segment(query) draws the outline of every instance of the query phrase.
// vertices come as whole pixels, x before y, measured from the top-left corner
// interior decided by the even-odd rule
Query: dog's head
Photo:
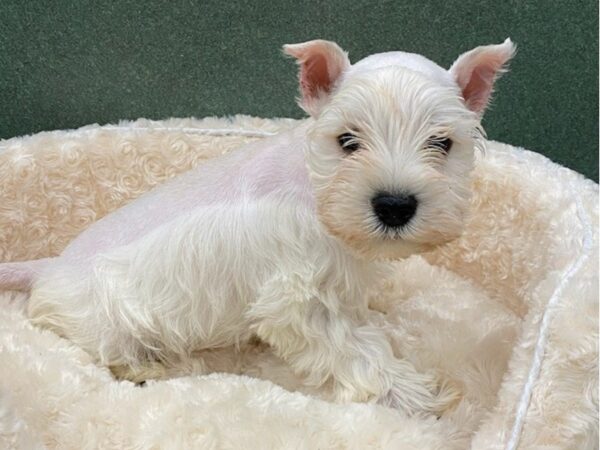
[[[473,167],[475,149],[484,145],[480,120],[491,94],[494,82],[514,53],[514,46],[508,38],[503,44],[478,47],[460,56],[448,71],[420,55],[398,52],[374,54],[351,66],[346,53],[335,43],[321,40],[285,46],[284,51],[297,59],[300,69],[300,104],[314,119],[309,128],[306,156],[320,220],[329,232],[365,256],[396,258],[427,250],[458,237],[462,232],[470,196],[470,173]]]

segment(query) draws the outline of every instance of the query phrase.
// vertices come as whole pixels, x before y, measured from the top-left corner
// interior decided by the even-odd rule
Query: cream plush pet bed
[[[432,371],[460,392],[460,397],[442,417],[406,417],[393,410],[371,404],[340,405],[327,402],[327,391],[309,392],[265,346],[257,342],[239,350],[226,349],[199,355],[196,364],[165,373],[165,380],[147,382],[143,387],[114,379],[106,368],[96,366],[86,353],[57,335],[31,327],[23,314],[24,294],[0,292],[0,448],[119,448],[232,448],[289,448],[312,449],[344,448],[439,449],[594,449],[598,442],[598,185],[534,153],[490,141],[486,155],[479,157],[474,177],[473,215],[462,238],[428,255],[412,257],[397,264],[397,274],[372,301],[372,319],[386,329],[394,346],[423,371]],[[210,158],[262,137],[251,130],[274,132],[295,124],[290,120],[265,120],[239,116],[231,119],[140,121],[112,126],[91,126],[73,131],[47,132],[0,142],[0,262],[55,256],[87,225],[159,183]],[[250,130],[229,135],[204,129]]]

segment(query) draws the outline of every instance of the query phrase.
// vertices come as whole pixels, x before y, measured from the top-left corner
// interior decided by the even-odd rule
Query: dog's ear
[[[500,74],[506,71],[507,63],[515,55],[516,47],[508,37],[502,44],[495,45],[481,46],[464,53],[454,62],[449,71],[457,83],[468,108],[481,116],[489,102],[493,89],[494,83]]]
[[[299,78],[301,97],[299,104],[304,110],[312,116],[318,116],[323,106],[327,101],[341,75],[350,65],[347,54],[334,42],[322,40],[314,40],[303,43],[284,45],[283,52],[294,57],[300,67],[299,72]]]

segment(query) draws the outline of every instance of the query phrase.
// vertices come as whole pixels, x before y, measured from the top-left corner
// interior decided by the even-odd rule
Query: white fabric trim
[[[97,128],[86,130],[76,130],[79,131],[88,132],[101,130],[122,131],[173,131],[191,134],[198,134],[216,136],[227,135],[231,135],[253,137],[267,137],[275,135],[279,133],[263,131],[240,129],[212,128],[194,128],[186,127],[182,128],[174,127],[135,127],[113,126],[108,125],[101,128]]]
[[[583,226],[583,241],[582,250],[578,258],[569,267],[564,276],[549,300],[544,311],[532,361],[527,380],[523,388],[518,405],[517,411],[509,440],[505,448],[507,450],[517,450],[530,404],[534,386],[538,379],[540,372],[548,337],[549,324],[552,318],[553,308],[557,303],[561,297],[564,290],[573,277],[579,270],[590,256],[593,240],[593,232],[591,222],[579,197],[571,186],[572,197],[575,201],[577,211],[577,215]]]

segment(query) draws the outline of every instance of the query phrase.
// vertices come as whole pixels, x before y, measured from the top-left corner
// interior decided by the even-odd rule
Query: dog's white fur
[[[365,324],[369,291],[385,278],[387,265],[377,259],[404,257],[449,241],[461,233],[469,201],[469,178],[475,149],[481,145],[479,119],[489,98],[495,77],[514,53],[509,39],[503,44],[478,48],[460,57],[448,72],[421,56],[397,52],[375,55],[351,66],[345,53],[331,42],[313,41],[284,48],[300,62],[301,103],[313,119],[295,129],[210,162],[162,186],[91,226],[64,251],[35,281],[29,304],[29,315],[35,323],[48,327],[71,339],[107,365],[128,367],[135,373],[156,362],[167,363],[188,357],[193,351],[240,343],[254,334],[273,346],[275,352],[316,386],[331,381],[339,401],[375,399],[410,412],[440,410],[449,398],[436,392],[434,378],[417,372],[410,364],[394,355],[382,330]],[[369,201],[380,190],[413,192],[420,201],[415,217],[400,231],[381,228]],[[355,134],[361,149],[348,156],[340,147],[336,138],[347,131]],[[450,136],[454,144],[447,155],[431,144],[431,140]]]

